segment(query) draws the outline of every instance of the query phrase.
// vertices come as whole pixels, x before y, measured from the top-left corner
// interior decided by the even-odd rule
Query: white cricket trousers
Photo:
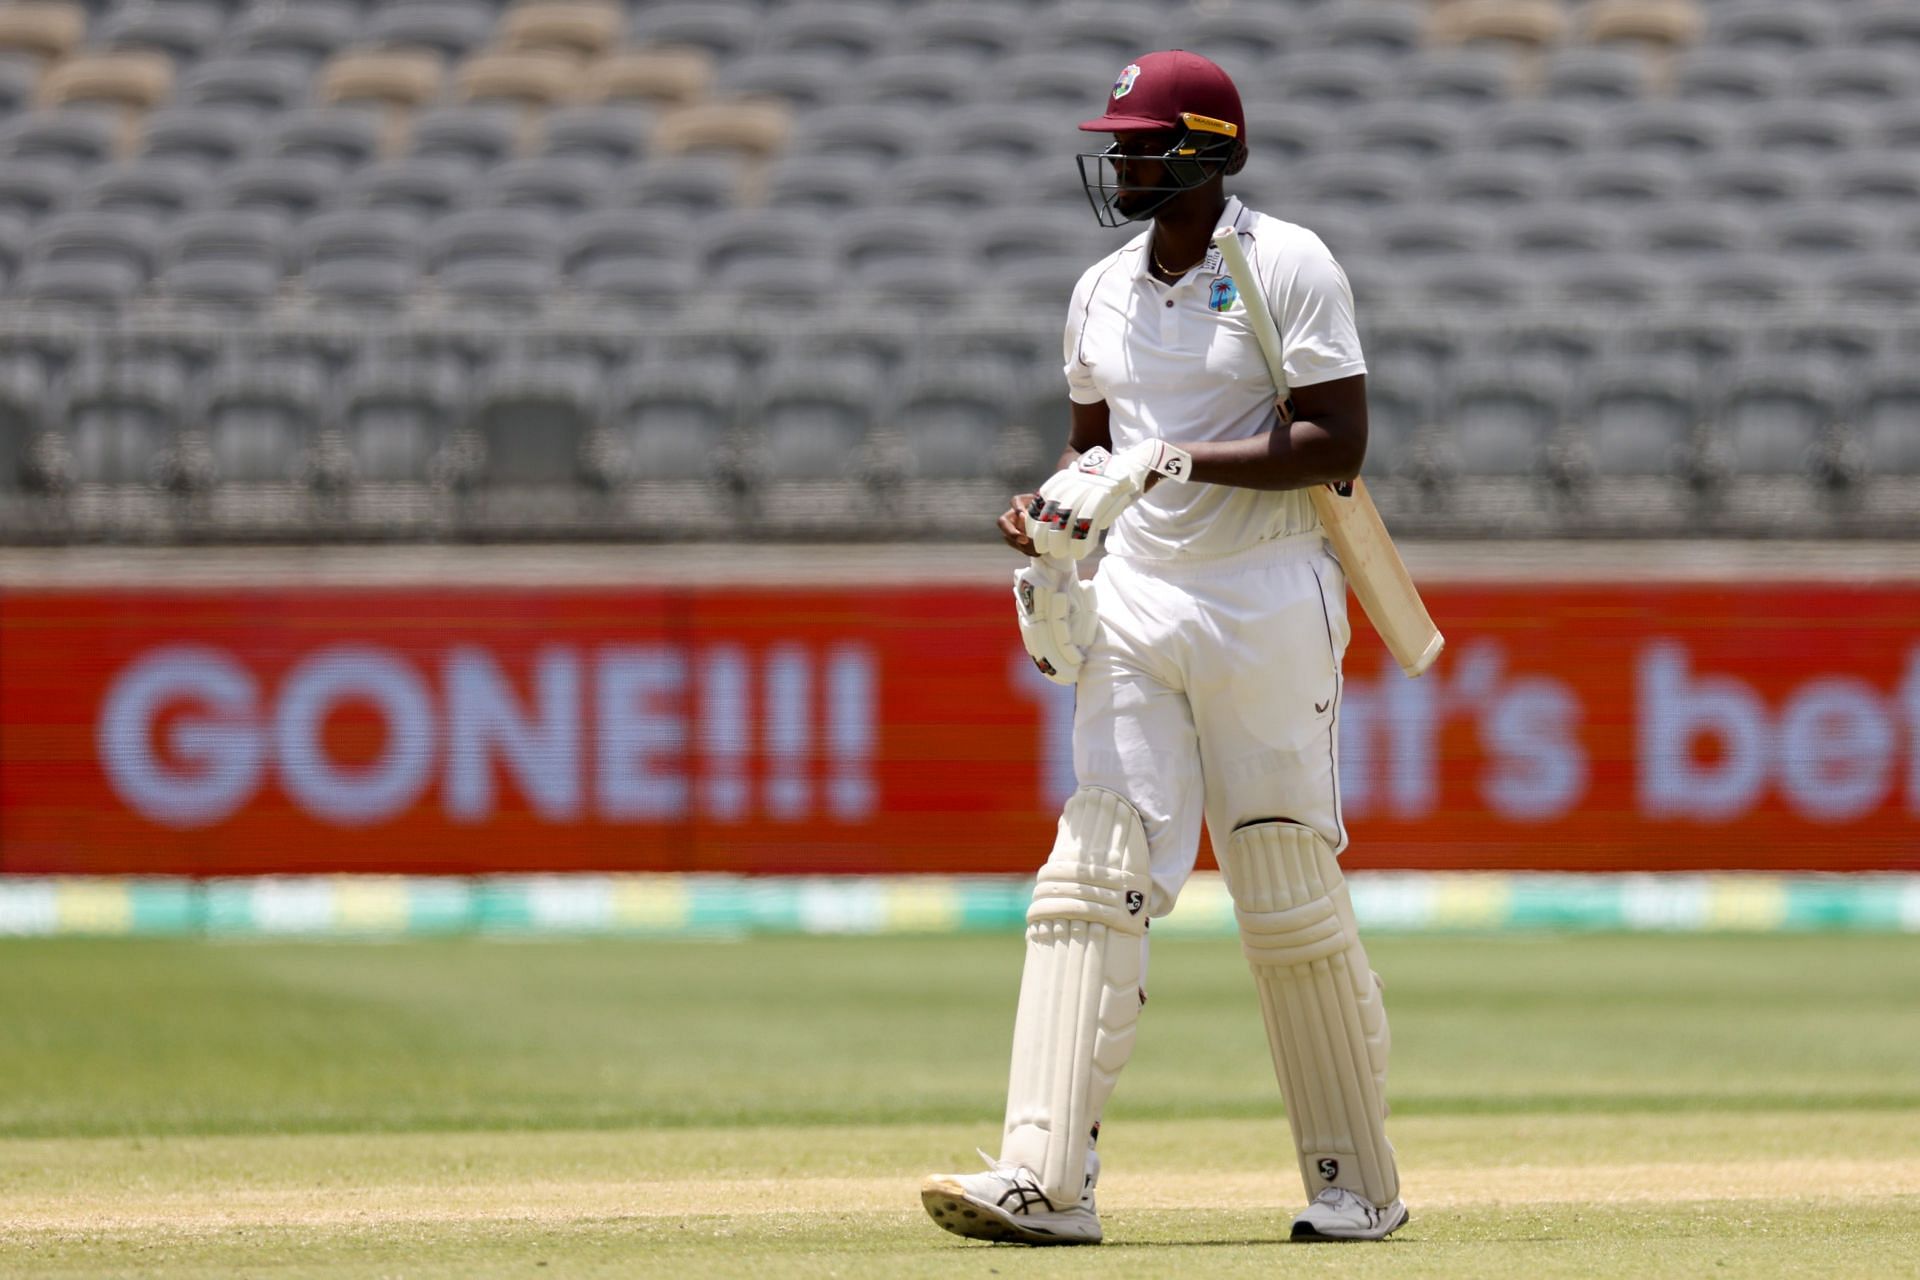
[[[1131,801],[1143,820],[1151,855],[1152,917],[1167,914],[1194,869],[1203,817],[1214,847],[1221,849],[1237,826],[1272,818],[1310,825],[1338,852],[1347,845],[1337,780],[1337,743],[1342,659],[1349,640],[1345,577],[1318,530],[1269,541],[1226,556],[1170,561],[1104,557],[1095,578],[1099,631],[1077,682],[1073,745],[1078,784],[1110,789]]]

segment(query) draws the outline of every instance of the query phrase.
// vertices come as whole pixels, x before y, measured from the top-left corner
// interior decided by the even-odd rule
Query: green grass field
[[[1232,942],[1170,940],[1156,946],[1140,1046],[1108,1116],[1101,1201],[1110,1243],[1097,1250],[1038,1251],[971,1244],[937,1231],[917,1207],[920,1174],[974,1164],[974,1146],[995,1147],[1020,949],[1017,938],[341,943],[8,941],[0,944],[0,1274],[47,1276],[347,1275],[1104,1276],[1327,1274],[1374,1276],[1920,1275],[1920,937],[1377,938],[1393,1018],[1395,1126],[1414,1221],[1387,1244],[1304,1248],[1283,1243],[1300,1192],[1248,976]]]

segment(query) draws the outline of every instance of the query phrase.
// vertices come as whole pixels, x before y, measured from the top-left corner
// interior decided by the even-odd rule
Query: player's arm
[[[1237,440],[1184,444],[1192,458],[1193,481],[1262,490],[1289,490],[1348,480],[1358,475],[1367,449],[1368,421],[1364,374],[1293,388],[1290,421],[1284,412],[1273,430]]]
[[[1108,404],[1104,401],[1089,403],[1070,401],[1072,413],[1068,445],[1055,466],[1055,472],[1069,468],[1080,455],[1096,447],[1112,450]],[[1030,556],[1036,553],[1021,516],[1037,496],[1033,492],[1013,496],[1009,509],[998,520],[999,533],[1009,546]]]

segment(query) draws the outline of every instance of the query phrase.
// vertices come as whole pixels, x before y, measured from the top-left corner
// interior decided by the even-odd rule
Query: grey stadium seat
[[[1407,367],[1374,368],[1371,359],[1367,379],[1368,435],[1364,474],[1371,478],[1404,474],[1413,460],[1413,449],[1430,428],[1435,418],[1436,384],[1431,378]]]
[[[533,211],[518,209],[465,210],[450,215],[430,230],[429,254],[440,287],[457,300],[527,306],[541,302],[557,283],[558,235],[549,217]]]
[[[711,218],[735,207],[739,195],[742,178],[739,163],[727,155],[705,154],[651,160],[636,169],[628,180],[609,194],[609,206],[626,207],[689,218]]]
[[[1428,262],[1406,262],[1396,266],[1397,287],[1408,296],[1431,308],[1465,312],[1503,312],[1524,303],[1537,289],[1537,276],[1502,254],[1482,254],[1473,256],[1455,256]]]
[[[1401,159],[1413,163],[1424,163],[1448,156],[1464,148],[1472,127],[1468,113],[1434,102],[1387,102],[1358,107],[1348,118],[1344,145],[1364,153]]]
[[[1009,423],[1012,411],[1009,398],[1013,380],[1005,367],[988,362],[937,359],[910,367],[900,378],[888,414],[903,438],[914,475],[921,479],[987,479],[997,475],[996,445]]]
[[[1850,48],[1816,52],[1796,60],[1795,81],[1799,95],[1811,100],[1850,103],[1869,109],[1913,100],[1920,92],[1920,67],[1915,66],[1911,54],[1891,50]]]
[[[1190,5],[1169,16],[1174,25],[1168,41],[1172,46],[1207,51],[1210,57],[1234,76],[1237,84],[1245,82],[1246,73],[1301,45],[1302,30],[1291,7],[1240,6],[1204,8]]]
[[[736,425],[740,375],[732,362],[680,353],[639,360],[617,377],[610,399],[611,428],[627,452],[634,479],[644,480],[688,481],[706,478],[715,472],[716,453],[731,437]]]
[[[94,358],[84,360],[68,373],[58,417],[66,426],[76,480],[84,483],[143,484],[153,481],[184,414],[187,382],[176,362],[150,357]]]
[[[1305,105],[1340,111],[1395,96],[1397,70],[1393,60],[1348,50],[1294,52],[1275,58],[1268,68],[1268,77],[1242,88],[1243,94],[1253,104],[1277,103],[1284,109]],[[1260,113],[1248,105],[1249,119],[1258,119]]]
[[[1767,325],[1752,348],[1758,359],[1783,359],[1798,363],[1817,361],[1849,374],[1882,358],[1894,349],[1892,325],[1881,323],[1857,310],[1789,316],[1776,325]]]
[[[161,107],[145,117],[139,154],[147,159],[193,166],[205,173],[225,168],[248,154],[256,144],[259,131],[253,121],[219,107]]]
[[[545,157],[585,160],[612,174],[642,162],[655,113],[643,107],[623,105],[565,107],[546,113],[540,153]]]
[[[1684,166],[1669,157],[1601,154],[1586,157],[1567,165],[1562,174],[1561,197],[1594,207],[1618,209],[1637,206],[1644,207],[1674,200],[1685,191],[1693,164]]]
[[[419,283],[418,227],[414,219],[402,211],[381,209],[348,209],[317,215],[300,229],[302,277],[306,290],[318,300],[354,305],[396,306],[406,301]]]
[[[1646,56],[1632,51],[1610,47],[1576,46],[1562,49],[1547,56],[1542,68],[1542,93],[1548,100],[1598,107],[1631,102],[1648,96],[1651,86],[1651,75]]]
[[[848,103],[800,115],[785,153],[793,155],[848,155],[868,159],[878,170],[936,150],[953,151],[943,127],[936,138],[928,123],[913,115],[890,120],[886,129],[876,129],[873,110],[864,104]]]
[[[1584,451],[1597,473],[1604,476],[1668,476],[1680,481],[1688,472],[1703,412],[1702,391],[1697,373],[1682,362],[1650,360],[1629,365],[1602,366],[1581,389],[1581,434]]]
[[[1371,228],[1374,250],[1394,260],[1424,260],[1485,252],[1495,247],[1495,229],[1488,219],[1465,210],[1440,206],[1431,208],[1397,207],[1384,210],[1373,220]]]
[[[124,162],[97,170],[81,187],[74,198],[75,206],[81,209],[132,214],[153,222],[165,222],[197,207],[205,196],[205,177],[194,167],[168,161],[145,159]]]
[[[1618,253],[1545,259],[1538,268],[1553,296],[1582,314],[1635,318],[1671,300],[1670,275],[1658,262],[1640,253]]]
[[[924,209],[908,220],[887,209],[870,209],[833,220],[826,259],[843,268],[856,282],[875,269],[892,263],[908,270],[917,265],[969,261],[965,249],[971,231],[966,215],[950,210]]]
[[[328,206],[338,194],[339,176],[329,164],[309,158],[273,157],[244,161],[223,172],[215,184],[212,202],[218,208],[271,213],[288,222],[301,220]]]
[[[1838,23],[1828,6],[1798,3],[1793,0],[1745,0],[1741,3],[1723,0],[1708,7],[1707,44],[1728,48],[1761,50],[1788,55],[1804,55],[1832,43],[1838,34]]]
[[[15,214],[0,212],[0,289],[11,283],[27,255],[30,235],[29,223],[26,219]]]
[[[110,302],[129,297],[146,283],[154,271],[158,248],[153,224],[138,215],[110,212],[72,212],[49,217],[33,231],[19,285],[31,297],[77,302]]]
[[[1856,256],[1892,249],[1896,243],[1895,222],[1882,212],[1821,199],[1804,205],[1787,205],[1762,211],[1758,218],[1767,249],[1798,258],[1841,262]]]
[[[1774,156],[1793,156],[1815,161],[1869,146],[1878,116],[1848,104],[1791,99],[1783,102],[1755,104],[1741,109],[1747,143],[1759,153]]]
[[[426,49],[454,62],[479,49],[491,35],[498,16],[494,6],[485,0],[411,0],[403,4],[382,4],[371,6],[361,33],[366,40],[381,47]]]
[[[0,114],[11,116],[29,109],[34,105],[41,70],[37,59],[21,56],[0,56]]]
[[[1617,251],[1623,243],[1620,217],[1577,202],[1549,201],[1522,207],[1502,215],[1496,224],[1501,237],[1511,253],[1530,261],[1566,259],[1603,255]]]
[[[1382,210],[1406,206],[1417,198],[1422,186],[1418,172],[1403,161],[1383,157],[1333,153],[1304,162],[1289,174],[1289,188],[1296,198],[1329,209]]]
[[[224,210],[188,215],[175,223],[169,234],[160,284],[163,292],[186,301],[244,308],[262,306],[277,293],[283,271],[283,222],[273,214],[258,210]]]
[[[311,447],[327,414],[324,370],[315,360],[285,355],[230,359],[209,374],[202,394],[200,414],[218,478],[223,483],[285,482],[299,479]]]
[[[1877,7],[1861,6],[1845,10],[1840,17],[1844,40],[1856,47],[1894,51],[1910,58],[1920,53],[1920,13],[1906,5],[1887,5]]]
[[[846,212],[871,206],[876,191],[872,171],[867,163],[851,157],[788,157],[774,161],[765,174],[765,188],[768,207],[779,209],[804,209],[824,213]],[[885,186],[885,193],[896,200],[909,200],[909,186],[891,176]],[[946,163],[941,167],[949,173],[978,169],[978,161],[971,167],[966,157],[941,157]],[[1004,182],[1004,167],[989,161],[989,166],[999,171]]]
[[[1548,444],[1565,420],[1570,397],[1566,378],[1557,371],[1527,363],[1468,364],[1458,371],[1451,381],[1446,408],[1447,435],[1464,473],[1485,476],[1519,476],[1533,474],[1541,467]]]
[[[718,5],[679,0],[636,8],[629,30],[629,44],[691,46],[705,49],[721,61],[744,53],[756,44],[762,19],[759,14],[745,7]]]
[[[868,107],[921,114],[954,108],[978,94],[978,75],[970,59],[931,51],[884,53],[863,67],[857,82],[848,86],[848,100]]]
[[[654,216],[626,210],[610,210],[584,216],[569,225],[562,253],[562,270],[569,284],[588,295],[633,305],[654,313],[664,313],[697,296],[703,283],[693,252],[691,225],[678,218]]]
[[[1105,66],[1107,86],[1127,62],[1145,52],[1164,46],[1166,15],[1163,6],[1116,2],[1095,7],[1061,6],[1038,10],[1028,46],[1041,51],[1086,55]],[[1084,101],[1097,104],[1103,84],[1097,80],[1085,90]]]
[[[284,55],[253,54],[209,58],[185,72],[174,97],[180,105],[223,107],[260,118],[288,110],[304,99],[312,72],[302,60]]]
[[[1813,280],[1805,267],[1769,254],[1758,252],[1695,263],[1679,260],[1671,264],[1682,289],[1694,306],[1738,309],[1775,306],[1809,299]]]
[[[1607,143],[1620,151],[1670,156],[1684,162],[1728,148],[1736,136],[1738,122],[1745,117],[1745,110],[1695,102],[1657,100],[1626,104],[1607,112],[1605,131]]]
[[[1661,264],[1685,260],[1697,262],[1751,253],[1759,249],[1760,239],[1755,217],[1743,210],[1706,202],[1679,201],[1624,212],[1627,238],[1632,248]]]
[[[31,222],[45,217],[66,205],[76,185],[76,178],[65,165],[44,160],[0,162],[0,214]]]
[[[492,104],[438,108],[422,112],[411,124],[408,151],[413,158],[457,162],[476,172],[490,168],[511,157],[519,143],[521,122],[518,112]]]
[[[943,139],[945,149],[958,154],[996,157],[1013,164],[1025,163],[1046,155],[1059,155],[1068,166],[1080,143],[1080,138],[1052,140],[1046,131],[1035,129],[1031,109],[1012,102],[983,102],[962,108],[939,119],[938,135]]]
[[[1407,93],[1416,102],[1442,103],[1463,107],[1485,107],[1504,102],[1515,96],[1519,79],[1515,59],[1497,50],[1470,47],[1433,50],[1414,60],[1408,71]]]
[[[1894,104],[1871,112],[1874,129],[1873,142],[1889,150],[1913,152],[1920,151],[1920,101],[1910,103]]]
[[[1920,475],[1920,433],[1915,424],[1920,422],[1920,372],[1909,358],[1880,362],[1859,378],[1848,415],[1868,474],[1912,476]]]
[[[716,78],[715,93],[728,98],[776,98],[801,111],[841,101],[848,91],[849,71],[841,60],[832,56],[816,53],[762,52],[731,60],[722,66]]]
[[[361,6],[353,0],[301,0],[297,3],[277,4],[250,4],[240,9],[229,25],[229,44],[236,52],[268,54],[298,59],[311,69],[360,38]]]
[[[538,157],[508,161],[486,174],[478,193],[478,203],[484,207],[528,209],[561,219],[577,216],[597,206],[605,196],[609,178],[603,166],[579,157]]]
[[[1920,305],[1920,267],[1911,254],[1898,252],[1865,255],[1835,263],[1823,285],[1833,300],[1844,307],[1897,308],[1900,314],[1909,314]]]
[[[1920,155],[1882,151],[1866,151],[1837,157],[1825,166],[1823,189],[1829,196],[1853,206],[1895,214],[1909,214],[1920,208]]]
[[[1804,162],[1792,157],[1736,153],[1704,160],[1693,166],[1691,186],[1693,195],[1707,200],[1739,205],[1758,210],[1770,206],[1802,202],[1816,194],[1816,182]]]
[[[337,420],[358,481],[420,483],[431,478],[431,464],[437,450],[463,419],[465,374],[455,363],[442,359],[398,359],[366,356],[349,370],[340,397]]]
[[[1098,104],[1102,92],[1110,85],[1117,68],[1114,56],[1098,51],[1059,49],[1027,52],[1014,56],[996,71],[996,87],[1008,98],[1043,113],[1056,111],[1068,116],[1087,109],[1089,103]]]
[[[791,213],[773,210],[741,210],[717,219],[702,240],[706,277],[718,285],[753,289],[790,271],[796,261],[828,262],[833,241],[825,221],[797,221]]]
[[[811,0],[809,4],[782,6],[770,10],[758,33],[757,47],[768,52],[797,58],[828,57],[844,67],[852,68],[874,55],[888,42],[898,18],[891,5],[863,3],[852,0]]]
[[[1399,58],[1420,50],[1426,41],[1430,19],[1423,5],[1401,0],[1381,4],[1380,0],[1328,0],[1305,16],[1304,47],[1342,50]]]
[[[228,17],[225,5],[215,0],[168,0],[164,3],[128,3],[117,6],[95,27],[95,38],[103,47],[115,50],[154,50],[180,63],[191,63],[213,48],[219,40]]]
[[[929,5],[909,7],[902,15],[892,48],[902,52],[941,52],[968,57],[977,66],[989,66],[1027,46],[1032,30],[1031,14],[1021,9],[979,6]]]
[[[1597,147],[1602,118],[1599,114],[1574,104],[1530,100],[1494,105],[1481,114],[1479,127],[1487,147],[1500,155],[1543,159],[1558,161],[1585,153]]]
[[[586,475],[585,448],[601,417],[599,372],[595,361],[578,355],[498,361],[490,369],[474,402],[470,423],[486,446],[485,479],[493,485],[540,485],[577,482]]]
[[[1713,407],[1713,427],[1736,473],[1751,475],[1808,475],[1814,472],[1818,451],[1838,421],[1842,385],[1832,371],[1811,365],[1792,366],[1779,362],[1737,369]]]
[[[1786,96],[1793,66],[1787,56],[1768,50],[1707,46],[1685,49],[1676,54],[1669,69],[1675,98],[1684,101],[1709,102],[1740,106],[1769,104]]]
[[[267,155],[316,160],[342,173],[354,170],[378,158],[385,121],[378,113],[354,106],[301,108],[274,119],[265,132],[265,151]]]
[[[10,163],[23,162],[60,166],[74,175],[111,161],[119,141],[119,123],[113,115],[85,106],[41,109],[7,123],[0,131],[0,156]]]
[[[852,478],[867,444],[883,388],[866,367],[841,361],[813,360],[774,364],[758,379],[757,394],[749,409],[759,450],[769,475],[778,479],[817,480]]]
[[[464,197],[470,185],[470,173],[465,166],[453,161],[413,159],[372,164],[356,173],[345,183],[344,202],[347,206],[403,213],[418,224],[434,221],[452,211]]]
[[[1665,311],[1644,317],[1620,333],[1616,352],[1608,358],[1628,365],[1667,357],[1688,362],[1695,368],[1709,373],[1729,367],[1747,354],[1751,347],[1749,328],[1733,317],[1682,311]]]
[[[46,425],[50,387],[41,361],[27,352],[0,353],[0,491],[41,488],[54,477],[46,475],[35,459],[36,444]]]
[[[1437,192],[1442,201],[1455,207],[1491,211],[1505,211],[1535,205],[1555,194],[1561,166],[1533,157],[1472,154],[1440,167],[1421,187],[1423,192]]]

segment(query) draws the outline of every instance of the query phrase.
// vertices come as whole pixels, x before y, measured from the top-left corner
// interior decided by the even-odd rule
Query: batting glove
[[[1093,584],[1079,580],[1072,564],[1045,557],[1033,559],[1014,575],[1014,590],[1022,642],[1039,671],[1055,684],[1076,684],[1087,650],[1097,637],[1098,621]]]
[[[1073,467],[1058,472],[1044,484],[1025,515],[1025,527],[1037,553],[1079,561],[1098,543],[1100,535],[1145,491],[1150,476],[1156,473],[1181,482],[1190,478],[1192,462],[1190,453],[1164,440],[1152,439],[1114,454],[1097,447],[1081,455]]]

